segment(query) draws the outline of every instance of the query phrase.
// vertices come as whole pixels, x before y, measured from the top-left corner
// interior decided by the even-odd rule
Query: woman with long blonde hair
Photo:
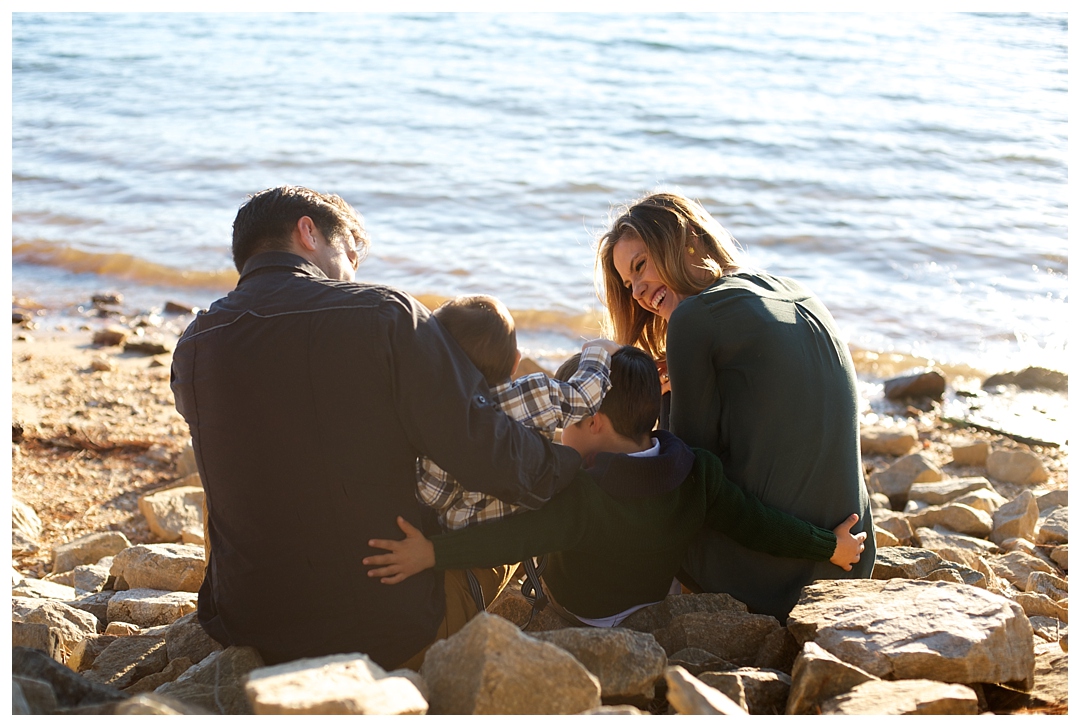
[[[620,343],[640,347],[653,356],[671,393],[669,430],[690,445],[711,450],[722,459],[727,475],[766,503],[823,527],[856,512],[861,520],[852,532],[867,531],[866,550],[859,564],[848,573],[836,566],[781,558],[754,552],[717,533],[701,533],[688,554],[680,578],[692,590],[730,593],[756,611],[784,619],[797,601],[800,589],[812,580],[870,576],[875,557],[874,538],[860,455],[854,370],[850,354],[825,306],[796,281],[742,268],[738,242],[699,203],[675,193],[656,193],[625,206],[600,240],[597,255],[598,287],[607,307],[609,336]]]

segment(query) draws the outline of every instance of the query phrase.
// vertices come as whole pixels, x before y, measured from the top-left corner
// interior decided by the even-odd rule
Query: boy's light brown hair
[[[432,315],[443,325],[486,379],[490,387],[506,382],[512,376],[517,360],[517,348],[515,322],[506,307],[497,299],[491,296],[477,295],[454,298],[436,308]]]

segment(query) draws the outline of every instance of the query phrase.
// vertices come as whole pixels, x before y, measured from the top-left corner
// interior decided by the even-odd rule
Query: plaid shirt
[[[610,386],[610,354],[601,346],[589,346],[583,351],[578,370],[567,382],[555,380],[542,373],[534,373],[496,386],[492,392],[495,406],[507,415],[526,426],[552,438],[556,429],[567,426],[597,413]],[[483,522],[497,520],[527,508],[507,503],[487,494],[467,491],[448,473],[427,457],[419,457],[417,464],[417,496],[419,501],[435,510],[441,525],[448,530],[456,530]]]

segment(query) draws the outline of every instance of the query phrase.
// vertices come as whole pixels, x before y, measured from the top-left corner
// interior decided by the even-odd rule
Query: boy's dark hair
[[[351,231],[361,260],[366,255],[369,243],[362,218],[350,205],[337,195],[319,193],[303,187],[283,186],[261,191],[251,196],[239,209],[233,224],[232,253],[235,266],[241,273],[245,263],[255,253],[276,250],[288,250],[292,231],[301,217],[309,216],[327,241],[333,245],[342,244],[339,239]]]
[[[459,297],[448,301],[434,310],[433,315],[447,330],[482,374],[490,387],[504,382],[511,377],[516,362],[517,350],[515,323],[509,312],[499,300],[491,296],[478,295]]]
[[[646,352],[631,346],[623,346],[612,355],[610,373],[611,387],[604,398],[599,411],[608,417],[617,433],[635,440],[652,432],[660,413],[662,396],[659,375],[653,359]],[[576,354],[560,366],[555,375],[556,380],[566,381],[576,373],[582,355]]]

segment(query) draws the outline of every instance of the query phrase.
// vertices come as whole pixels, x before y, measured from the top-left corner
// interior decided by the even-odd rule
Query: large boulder
[[[511,623],[497,616],[481,612],[456,634],[432,645],[426,654],[421,673],[428,686],[430,709],[434,714],[575,714],[600,706],[600,682],[565,650],[527,636]]]
[[[866,682],[855,687],[849,692],[829,699],[823,704],[821,714],[826,715],[975,715],[979,713],[978,697],[972,688],[959,684],[949,684],[925,679]]]
[[[154,626],[171,624],[182,616],[195,611],[197,607],[197,594],[189,592],[172,592],[153,589],[134,589],[116,592],[108,601],[107,621],[121,621],[134,624],[143,628]]]
[[[654,697],[654,685],[662,678],[668,661],[665,652],[652,635],[620,628],[572,628],[536,633],[535,638],[555,645],[567,651],[600,681],[602,699],[608,703],[644,700],[646,703]]]
[[[131,546],[130,542],[124,534],[119,532],[110,531],[89,534],[68,543],[56,546],[53,550],[52,573],[62,573],[71,570],[77,566],[94,564],[106,556],[112,556]]]
[[[1016,683],[1031,687],[1034,665],[1034,641],[1031,625],[1018,603],[978,588],[954,583],[904,580],[856,580],[818,581],[804,588],[800,599],[789,617],[788,627],[799,642],[813,641],[840,659],[882,679],[934,679],[960,683]]]
[[[159,491],[139,497],[138,506],[152,532],[163,540],[170,541],[180,540],[183,530],[190,528],[203,529],[202,513],[205,497],[197,472],[184,478],[168,489]]]
[[[154,694],[203,709],[212,714],[235,715],[253,713],[245,694],[244,685],[249,673],[265,664],[254,648],[233,646],[221,651],[214,652],[182,674],[180,678],[162,685],[155,690]]]
[[[245,691],[255,714],[377,714],[386,715],[427,713],[428,704],[412,680],[399,676],[390,676],[365,654],[352,653],[304,659],[253,670],[247,677]]]
[[[120,552],[113,559],[110,571],[113,576],[122,577],[130,589],[153,589],[173,592],[182,591],[197,593],[202,585],[206,566],[203,546],[162,543],[161,544],[135,545]]]

